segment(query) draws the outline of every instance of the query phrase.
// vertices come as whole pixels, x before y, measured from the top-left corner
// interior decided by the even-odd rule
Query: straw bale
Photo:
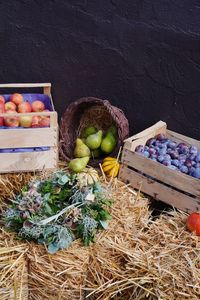
[[[132,299],[163,299],[165,300],[200,299],[200,242],[199,238],[187,231],[185,226],[186,214],[178,211],[171,211],[162,214],[156,218],[153,218],[148,208],[148,200],[143,198],[131,197],[131,193],[119,186],[115,194],[117,198],[113,208],[113,220],[109,231],[100,235],[96,245],[91,248],[89,268],[86,285],[87,296],[86,299],[104,300],[115,299],[127,300]]]
[[[20,193],[21,189],[29,182],[37,178],[42,178],[46,177],[53,172],[50,170],[43,170],[45,171],[37,172],[32,172],[16,173],[12,173],[0,174],[0,214],[1,214],[8,204],[10,199],[13,199],[17,193]],[[61,161],[59,161],[58,165],[58,169],[62,168],[63,170],[66,169],[66,163]]]
[[[0,300],[28,300],[28,267],[26,257],[26,253],[28,249],[28,245],[25,243],[18,242],[14,239],[14,235],[7,232],[0,228],[0,238],[1,236],[0,243]]]
[[[170,211],[163,213],[156,217],[151,216],[150,201],[119,181],[114,180],[112,186],[108,185],[107,190],[108,198],[114,199],[113,205],[111,209],[112,219],[109,223],[109,229],[98,234],[96,239],[96,243],[87,248],[83,247],[80,241],[75,241],[70,248],[59,252],[53,255],[48,254],[44,246],[31,243],[23,243],[13,239],[14,235],[1,230],[0,255],[0,294],[3,300],[14,300],[14,292],[19,293],[16,299],[27,299],[27,280],[15,278],[25,278],[27,271],[27,261],[29,272],[29,299],[34,300],[66,300],[86,299],[105,300],[128,300],[132,299],[169,300],[200,299],[200,239],[186,230],[185,222],[187,215],[179,211]],[[21,189],[19,183],[17,193]],[[24,295],[19,298],[20,293]]]
[[[0,174],[0,215],[4,209],[5,211],[5,209],[8,204],[10,199],[14,198],[15,194],[20,192],[20,191],[24,185],[26,185],[33,177],[34,179],[34,174],[32,173],[17,173],[13,174]]]
[[[29,300],[44,300],[46,299],[53,300],[61,299],[66,300],[76,300],[83,299],[83,287],[85,283],[89,258],[89,248],[83,247],[80,241],[77,239],[69,249],[60,251],[53,255],[48,254],[46,249],[42,246],[31,243],[28,253],[29,265]]]

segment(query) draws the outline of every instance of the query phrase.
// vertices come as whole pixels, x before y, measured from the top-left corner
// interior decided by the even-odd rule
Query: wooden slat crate
[[[7,153],[0,153],[0,173],[20,172],[37,171],[49,169],[54,169],[57,167],[58,157],[58,127],[57,114],[54,107],[51,95],[51,83],[26,83],[24,84],[0,84],[0,88],[4,88],[5,89],[9,88],[13,88],[19,92],[19,88],[43,88],[43,93],[49,96],[53,110],[49,112],[25,113],[20,113],[20,116],[28,115],[31,116],[37,115],[38,116],[50,116],[50,127],[38,128],[0,129],[0,149],[28,148],[43,147],[48,147],[46,151],[42,151]],[[0,117],[4,117],[9,116],[4,113],[0,113]],[[16,116],[13,113],[12,116]]]
[[[179,172],[172,170],[161,164],[148,158],[142,156],[135,152],[135,148],[139,145],[145,145],[148,139],[155,137],[158,133],[164,133],[170,139],[179,143],[183,142],[189,145],[194,145],[200,148],[200,141],[190,138],[167,129],[167,124],[159,120],[159,122],[145,130],[125,140],[125,141],[122,153],[122,163],[119,174],[119,179],[137,189],[139,189],[143,192],[151,196],[157,200],[160,200],[177,208],[189,213],[196,211],[200,211],[200,180]]]

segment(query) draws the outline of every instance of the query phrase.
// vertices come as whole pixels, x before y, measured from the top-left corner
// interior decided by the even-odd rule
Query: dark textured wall
[[[0,5],[0,82],[53,82],[53,95],[56,108],[60,116],[71,101],[84,96],[95,96],[108,99],[115,105],[120,107],[125,111],[131,126],[131,133],[141,130],[161,119],[167,122],[170,128],[200,139],[200,122],[199,118],[200,104],[200,2],[192,0],[125,0],[93,0],[89,1],[85,0],[20,0],[1,0]]]

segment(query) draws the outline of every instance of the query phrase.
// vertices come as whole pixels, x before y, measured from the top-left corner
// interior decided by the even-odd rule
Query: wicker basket
[[[75,141],[78,136],[80,136],[82,130],[87,126],[94,126],[99,129],[106,130],[110,125],[115,124],[118,130],[118,142],[116,147],[111,155],[116,155],[118,152],[120,147],[123,143],[123,140],[127,138],[129,134],[129,126],[128,121],[123,112],[123,111],[116,107],[111,105],[109,101],[91,97],[86,97],[78,100],[70,104],[64,114],[61,120],[60,129],[60,154],[62,158],[68,161],[73,158],[73,153],[75,145]],[[98,159],[91,159],[90,162],[93,165],[97,165],[100,160]]]

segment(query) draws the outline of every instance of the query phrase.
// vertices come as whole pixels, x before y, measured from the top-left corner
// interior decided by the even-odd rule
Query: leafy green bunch
[[[106,198],[106,192],[101,186],[99,182],[88,186],[84,186],[80,188],[75,175],[63,171],[59,171],[54,173],[48,178],[41,180],[36,180],[31,182],[21,190],[21,192],[13,199],[12,204],[5,212],[4,217],[5,227],[10,230],[14,231],[18,234],[18,238],[36,242],[40,244],[46,244],[50,253],[54,253],[61,249],[68,248],[75,239],[80,238],[86,246],[95,241],[95,236],[98,230],[108,228],[108,221],[112,218],[107,209],[111,205],[111,201]]]

